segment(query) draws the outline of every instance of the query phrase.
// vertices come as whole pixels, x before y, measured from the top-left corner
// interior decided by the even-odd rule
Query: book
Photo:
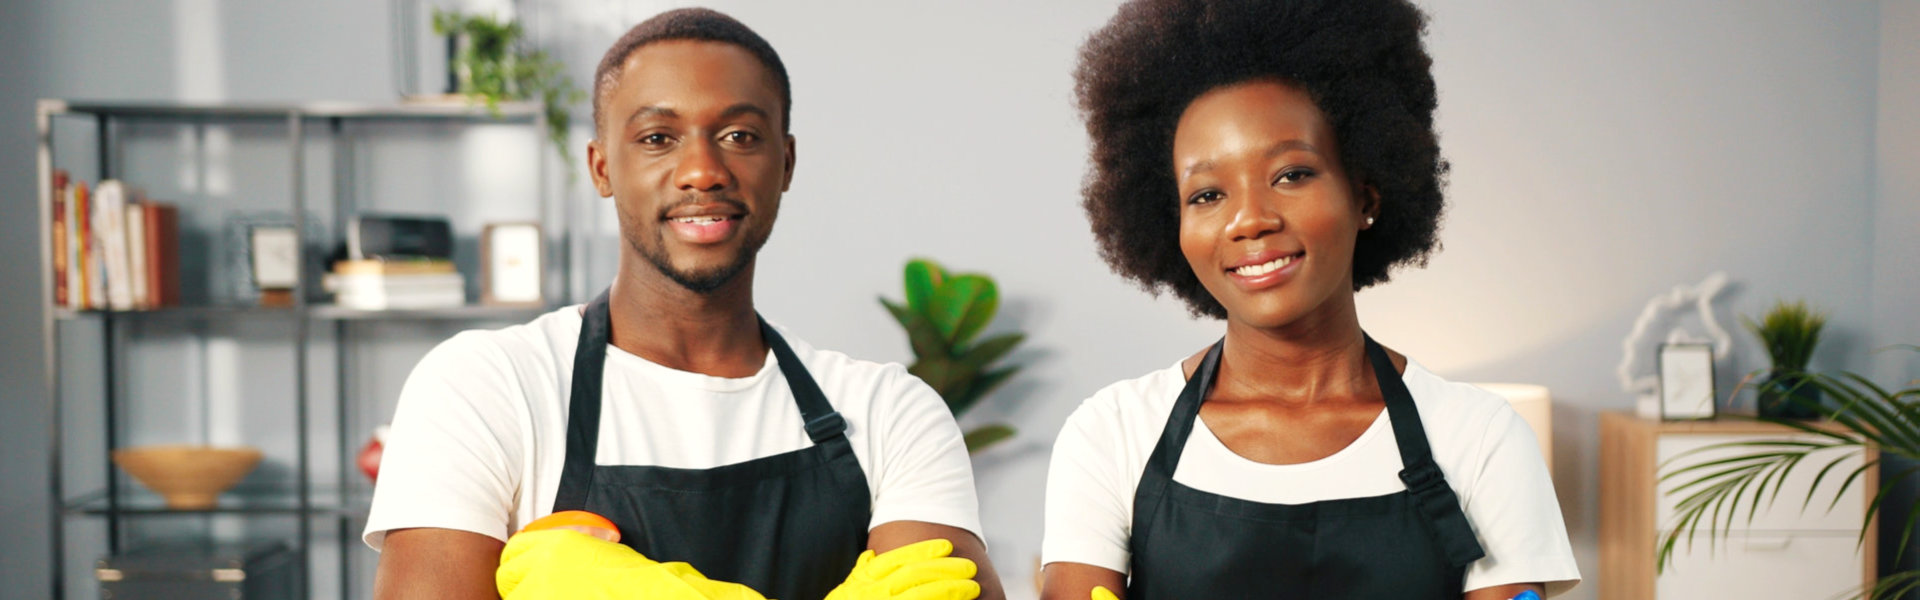
[[[465,304],[465,280],[456,272],[397,275],[386,275],[369,273],[351,274],[329,274],[325,280],[325,287],[335,293],[335,302],[342,307],[367,310],[413,309],[458,307]]]
[[[129,259],[126,212],[128,190],[124,184],[116,180],[102,181],[97,191],[96,214],[96,234],[100,239],[101,259],[104,264],[106,308],[118,311],[130,310],[134,307]]]
[[[74,187],[74,197],[70,209],[74,211],[75,234],[73,238],[74,253],[72,285],[76,286],[72,308],[82,310],[95,308],[95,299],[102,295],[95,269],[96,244],[92,229],[92,210],[88,186],[83,182],[75,182]]]
[[[53,271],[52,275],[55,306],[64,307],[69,306],[68,269],[68,219],[66,209],[68,194],[68,175],[65,170],[55,169],[52,174],[50,205],[51,227],[50,235],[51,245],[50,251]]]
[[[177,306],[180,302],[178,217],[178,208],[171,204],[154,201],[142,202],[142,210],[147,214],[144,218],[147,265],[146,279],[149,283],[149,300],[152,307]]]
[[[128,259],[128,279],[131,289],[131,307],[137,309],[151,309],[149,272],[147,268],[147,252],[144,202],[129,203],[124,211],[126,240]]]
[[[457,273],[454,263],[450,260],[438,259],[407,259],[385,260],[363,259],[361,260],[343,260],[335,262],[331,272],[338,275],[406,275]]]

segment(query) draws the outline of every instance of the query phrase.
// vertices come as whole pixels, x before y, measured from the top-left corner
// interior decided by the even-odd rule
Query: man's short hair
[[[594,127],[597,135],[602,125],[604,97],[613,90],[622,74],[625,61],[634,52],[651,43],[676,40],[699,40],[730,44],[742,48],[757,58],[770,73],[780,98],[783,132],[790,128],[791,90],[788,75],[779,56],[767,41],[745,25],[725,14],[705,8],[683,8],[662,13],[636,25],[614,43],[600,62],[596,70],[592,100]]]

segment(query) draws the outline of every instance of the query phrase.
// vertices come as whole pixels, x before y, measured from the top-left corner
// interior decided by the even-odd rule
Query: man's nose
[[[719,149],[711,142],[688,144],[683,147],[683,154],[677,167],[675,185],[683,191],[718,191],[733,187],[734,183],[732,175],[720,155]]]

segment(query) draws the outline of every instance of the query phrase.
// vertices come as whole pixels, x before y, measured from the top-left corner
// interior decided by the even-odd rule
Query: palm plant
[[[1767,416],[1756,418],[1807,434],[1790,439],[1731,442],[1694,449],[1669,459],[1660,478],[1661,484],[1676,483],[1666,494],[1683,498],[1676,504],[1676,524],[1659,540],[1658,565],[1664,572],[1682,538],[1690,544],[1703,527],[1711,545],[1724,537],[1743,516],[1749,523],[1761,510],[1771,507],[1785,489],[1788,475],[1797,468],[1820,463],[1806,459],[1819,451],[1836,450],[1820,467],[1801,500],[1803,510],[1814,503],[1823,483],[1837,482],[1825,510],[1831,510],[1852,486],[1863,483],[1863,475],[1890,456],[1920,462],[1920,381],[1909,382],[1901,389],[1887,389],[1857,374],[1843,371],[1833,375],[1808,373],[1794,381],[1773,378],[1759,384],[1761,391],[1785,392],[1796,386],[1812,386],[1835,400],[1830,405],[1789,393],[1784,397],[1820,417],[1831,420],[1833,427],[1822,427],[1797,419]],[[1904,509],[1898,553],[1906,548],[1920,519],[1920,499],[1904,507],[1885,504],[1890,492],[1920,473],[1920,465],[1881,478],[1862,521],[1857,544],[1863,544],[1877,514]],[[1873,588],[1858,590],[1851,598],[1890,599],[1920,588],[1919,568],[1882,577]],[[1732,448],[1752,450],[1746,454],[1672,467],[1690,455]],[[1870,456],[1875,457],[1850,470],[1838,468],[1846,460]],[[1907,350],[1920,351],[1920,346],[1899,346]]]
[[[1006,333],[974,341],[997,312],[999,297],[994,279],[982,274],[950,274],[932,260],[913,259],[904,267],[906,303],[897,303],[884,297],[879,300],[906,331],[917,360],[907,369],[937,391],[957,418],[1019,371],[1019,365],[995,367],[994,363],[1009,354],[1024,338],[1024,333]],[[1005,424],[992,424],[965,433],[965,444],[971,453],[1013,436],[1016,430]]]

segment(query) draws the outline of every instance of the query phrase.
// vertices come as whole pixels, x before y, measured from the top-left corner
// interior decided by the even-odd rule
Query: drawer
[[[1683,541],[1676,551],[1673,563],[1656,580],[1656,599],[1661,600],[1684,600],[1700,598],[1736,598],[1756,600],[1803,600],[1835,597],[1860,587],[1863,582],[1863,558],[1856,550],[1854,536],[1841,534],[1780,534],[1756,533],[1734,533],[1710,551],[1704,538],[1697,538],[1690,552]]]
[[[1858,534],[1865,512],[1866,481],[1856,480],[1838,504],[1827,510],[1840,483],[1862,464],[1863,458],[1857,448],[1824,450],[1809,455],[1796,466],[1770,508],[1763,499],[1759,512],[1750,523],[1746,522],[1746,510],[1751,501],[1752,490],[1747,491],[1748,501],[1741,506],[1734,530],[1773,531],[1822,531]],[[1736,448],[1718,449],[1688,456],[1680,463],[1668,465],[1667,460],[1692,450],[1726,442],[1775,439],[1818,439],[1811,436],[1799,436],[1728,434],[1669,434],[1658,437],[1656,466],[1658,474],[1664,474],[1685,464],[1698,464],[1716,459],[1762,451],[1766,448]],[[1670,490],[1699,474],[1710,473],[1720,467],[1689,473],[1671,481],[1659,483],[1656,501],[1656,521],[1658,530],[1674,529],[1675,505],[1696,490],[1691,488],[1680,495],[1668,495]],[[1820,484],[1820,489],[1810,502],[1805,501],[1807,491],[1818,473],[1829,461],[1849,453],[1853,454],[1832,470]]]

